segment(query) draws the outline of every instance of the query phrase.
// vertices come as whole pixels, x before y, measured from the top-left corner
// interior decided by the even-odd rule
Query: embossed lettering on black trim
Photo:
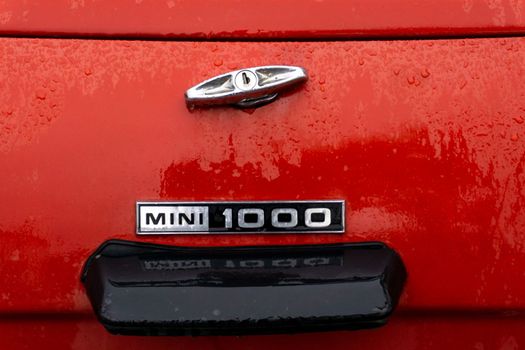
[[[137,202],[136,206],[137,216],[137,234],[143,235],[154,234],[194,234],[263,233],[304,233],[308,232],[331,233],[343,233],[345,226],[345,202],[341,200],[324,200],[320,201],[295,201],[205,202]]]

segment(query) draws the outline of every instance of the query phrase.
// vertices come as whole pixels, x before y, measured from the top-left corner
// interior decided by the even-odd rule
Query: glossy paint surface
[[[79,37],[94,36],[200,38],[237,38],[241,39],[258,38],[317,38],[382,37],[463,36],[468,35],[525,33],[525,3],[518,0],[428,0],[265,0],[246,1],[232,0],[168,0],[162,1],[140,0],[131,1],[125,0],[102,1],[96,0],[68,0],[36,1],[4,0],[0,3],[0,33],[7,35],[55,35]]]
[[[353,42],[219,43],[33,39],[0,39],[0,96],[0,277],[0,311],[4,318],[16,317],[23,324],[36,312],[74,318],[92,312],[79,280],[82,263],[103,240],[118,238],[188,246],[215,246],[309,244],[382,240],[401,254],[409,276],[398,312],[418,311],[519,313],[524,309],[525,219],[525,40],[521,38],[493,39]],[[135,232],[135,201],[140,200],[303,200],[346,199],[347,230],[344,234],[136,237]],[[311,77],[305,86],[260,109],[244,111],[228,108],[188,111],[183,96],[185,89],[208,77],[235,69],[272,63],[305,66]],[[422,323],[397,319],[378,334],[405,327],[440,345],[447,341],[438,336],[451,330],[447,317]],[[106,336],[92,321],[56,322],[38,326],[57,333],[75,328],[78,337]],[[519,341],[512,332],[524,323],[512,320],[501,323],[479,319],[471,323],[502,335],[493,342]],[[16,341],[21,333],[9,331],[19,323],[6,322],[0,330]],[[474,333],[469,322],[457,326]],[[180,342],[201,342],[215,341],[185,339]],[[372,341],[360,332],[356,339]],[[333,339],[346,339],[346,332]]]

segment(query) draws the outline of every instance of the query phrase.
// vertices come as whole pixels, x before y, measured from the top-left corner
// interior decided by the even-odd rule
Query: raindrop
[[[250,115],[254,113],[255,112],[255,108],[245,108],[243,109],[239,109],[243,112]]]
[[[45,100],[47,95],[45,90],[43,89],[38,89],[36,93],[36,97],[41,100]]]

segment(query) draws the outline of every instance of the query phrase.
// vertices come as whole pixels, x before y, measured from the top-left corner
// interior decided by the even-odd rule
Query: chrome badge
[[[345,204],[343,200],[326,201],[265,201],[243,202],[136,202],[137,228],[137,234],[141,235],[162,234],[209,234],[260,233],[270,234],[277,233],[304,233],[308,232],[329,233],[343,233],[345,226]]]
[[[305,69],[300,67],[290,66],[261,66],[259,67],[247,68],[226,73],[207,80],[187,90],[185,94],[186,102],[189,108],[204,106],[233,105],[242,108],[254,108],[274,101],[282,91],[289,89],[307,81],[308,77]]]

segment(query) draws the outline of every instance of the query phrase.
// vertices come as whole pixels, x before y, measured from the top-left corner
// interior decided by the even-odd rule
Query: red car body
[[[525,5],[518,1],[303,1],[206,1],[129,2],[65,1],[34,3],[4,1],[0,6],[0,140],[0,349],[89,349],[144,349],[184,348],[193,349],[343,348],[414,349],[517,348],[525,343],[525,38]],[[171,338],[112,336],[96,321],[78,276],[86,259],[103,241],[114,238],[183,246],[225,246],[310,244],[373,241],[384,241],[401,255],[408,271],[407,284],[396,311],[387,326],[372,330],[272,336]],[[347,201],[345,234],[136,237],[134,204],[137,200],[298,200],[337,198]],[[288,64],[306,67],[311,77],[306,85],[271,104],[251,111],[222,108],[188,111],[184,102],[184,90],[200,81],[229,70],[268,64]]]

